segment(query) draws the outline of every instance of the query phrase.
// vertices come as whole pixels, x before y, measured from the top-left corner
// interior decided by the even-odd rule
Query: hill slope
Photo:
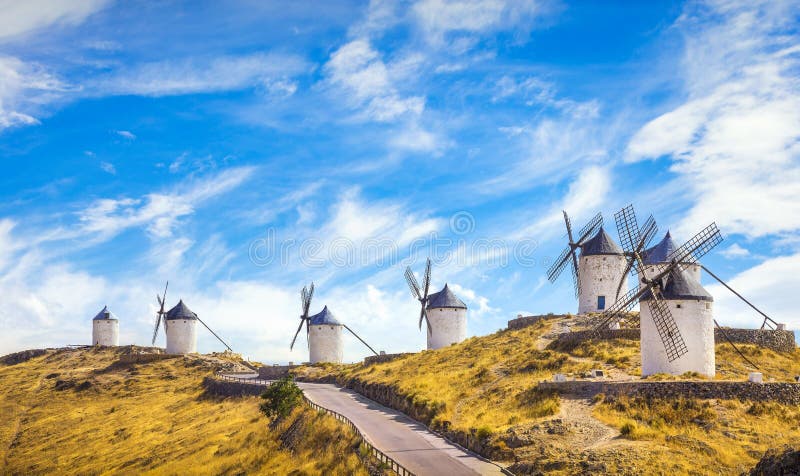
[[[639,341],[622,339],[586,343],[569,350],[547,349],[554,332],[574,317],[556,316],[533,326],[470,339],[444,349],[416,353],[382,364],[303,367],[296,374],[309,379],[331,377],[348,386],[380,394],[394,393],[393,401],[433,428],[465,441],[488,457],[508,463],[519,474],[553,471],[568,474],[584,472],[693,472],[698,474],[737,473],[751,468],[768,448],[800,441],[800,408],[777,404],[762,404],[725,400],[651,400],[599,397],[594,400],[561,397],[534,389],[540,380],[550,380],[555,372],[575,376],[594,368],[602,368],[615,379],[639,379]],[[760,367],[766,380],[789,381],[800,372],[800,353],[783,354],[751,346],[739,346]],[[725,343],[717,346],[718,379],[744,380],[751,369]]]
[[[107,349],[94,348],[81,350],[58,350],[12,365],[0,365],[0,464],[3,474],[296,474],[366,474],[357,455],[358,441],[351,431],[326,415],[301,408],[272,428],[258,410],[259,398],[216,399],[203,394],[201,380],[224,362],[205,357],[182,357],[143,364],[118,364],[117,360],[128,348]]]

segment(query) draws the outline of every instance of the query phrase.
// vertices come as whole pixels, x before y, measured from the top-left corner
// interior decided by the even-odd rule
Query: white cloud
[[[136,134],[135,136],[132,132],[125,130],[115,130],[114,133],[123,138],[132,141],[136,139]]]
[[[234,189],[251,176],[254,171],[252,167],[241,167],[227,170],[209,178],[193,181],[190,185],[181,187],[181,191],[177,193],[150,193],[139,199],[128,198],[110,199],[98,199],[80,213],[80,232],[98,241],[106,240],[129,228],[143,226],[153,238],[162,238],[171,236],[180,218],[194,213],[195,207],[206,200]]]
[[[294,86],[287,78],[308,71],[310,66],[300,57],[274,53],[255,53],[250,55],[236,56],[224,56],[212,58],[190,58],[178,61],[165,61],[141,64],[127,69],[121,69],[108,76],[97,78],[87,82],[86,90],[89,95],[135,95],[161,97],[175,95],[209,93],[247,89],[263,86],[268,90],[280,91],[283,96]]]
[[[17,58],[8,56],[0,56],[0,132],[4,129],[12,127],[39,124],[38,119],[34,116],[39,113],[43,105],[58,99],[63,92],[70,90],[69,86],[37,64],[24,62]]]
[[[368,40],[356,39],[344,45],[333,53],[324,68],[330,84],[336,88],[338,94],[345,94],[345,102],[351,108],[361,110],[361,114],[366,118],[378,121],[392,121],[404,115],[418,116],[424,111],[425,99],[420,96],[411,96],[405,97],[399,94],[394,84],[388,69],[377,51],[373,49]]]
[[[729,259],[732,259],[750,256],[750,252],[736,243],[721,251],[720,254]]]
[[[725,282],[777,322],[787,323],[791,329],[800,329],[800,322],[796,310],[796,290],[800,285],[797,272],[800,267],[800,254],[769,259],[758,265],[742,272]],[[719,284],[705,286],[715,299],[715,315],[720,325],[754,328],[760,326],[764,318]]]
[[[100,168],[104,171],[110,174],[114,175],[116,174],[116,170],[115,166],[111,163],[104,161],[100,163]]]
[[[108,0],[86,0],[74,1],[46,0],[28,0],[24,1],[8,0],[0,0],[0,9],[3,13],[0,17],[0,41],[6,40],[53,25],[76,25],[81,23],[89,16],[108,4]]]
[[[686,34],[684,79],[688,98],[684,104],[646,124],[631,140],[627,152],[627,160],[632,161],[669,157],[678,181],[688,184],[693,204],[677,230],[686,234],[714,219],[727,233],[739,233],[752,237],[800,230],[800,158],[800,82],[796,73],[800,65],[799,36],[786,29],[794,19],[792,1],[715,3],[699,8],[687,7],[687,12],[676,25]]]
[[[473,43],[474,37],[464,35],[477,35],[502,30],[517,29],[521,35],[527,35],[535,19],[543,12],[540,2],[529,1],[501,0],[420,0],[415,3],[413,10],[418,25],[430,43],[440,45],[450,38],[451,44],[462,51],[469,48],[458,48],[458,43]]]

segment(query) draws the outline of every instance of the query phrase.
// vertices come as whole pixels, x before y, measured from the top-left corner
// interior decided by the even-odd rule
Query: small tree
[[[302,391],[294,382],[291,377],[287,376],[271,384],[261,396],[264,401],[260,406],[260,410],[269,418],[277,417],[282,418],[288,416],[291,411],[302,402]]]

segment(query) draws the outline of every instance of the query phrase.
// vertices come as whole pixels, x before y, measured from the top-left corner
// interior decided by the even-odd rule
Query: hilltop
[[[638,340],[620,339],[586,342],[572,348],[559,349],[551,344],[558,331],[568,325],[578,329],[583,322],[572,316],[552,316],[531,326],[473,338],[446,348],[401,356],[389,362],[370,364],[305,366],[293,370],[298,378],[334,380],[377,400],[403,410],[445,435],[491,458],[505,463],[517,474],[533,474],[549,471],[566,474],[607,472],[620,473],[692,473],[696,474],[741,473],[751,469],[768,449],[800,441],[800,408],[792,405],[721,399],[676,398],[669,399],[598,395],[592,397],[566,396],[536,388],[538,382],[551,380],[555,373],[567,374],[570,378],[579,378],[591,369],[603,369],[611,379],[641,381]],[[751,345],[739,345],[740,350],[763,371],[765,379],[791,383],[800,373],[800,352],[781,353]],[[745,381],[751,368],[726,344],[717,344],[717,380]],[[646,381],[679,380],[671,376],[650,376]],[[679,379],[704,382],[700,376],[686,375]]]
[[[285,420],[271,424],[258,410],[258,397],[222,399],[206,395],[201,385],[203,378],[220,369],[234,367],[237,359],[231,354],[179,356],[147,363],[121,363],[120,357],[139,348],[97,348],[29,351],[4,359],[0,364],[0,464],[3,474],[181,474],[368,474],[358,456],[358,440],[353,432],[326,415],[303,408],[297,409]]]

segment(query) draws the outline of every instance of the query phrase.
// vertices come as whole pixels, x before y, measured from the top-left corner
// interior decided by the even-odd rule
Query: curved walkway
[[[297,382],[307,398],[318,405],[341,414],[350,419],[367,438],[371,444],[395,460],[417,476],[436,475],[500,475],[504,474],[500,467],[469,453],[429,431],[425,426],[402,413],[379,404],[355,392],[329,384]]]

